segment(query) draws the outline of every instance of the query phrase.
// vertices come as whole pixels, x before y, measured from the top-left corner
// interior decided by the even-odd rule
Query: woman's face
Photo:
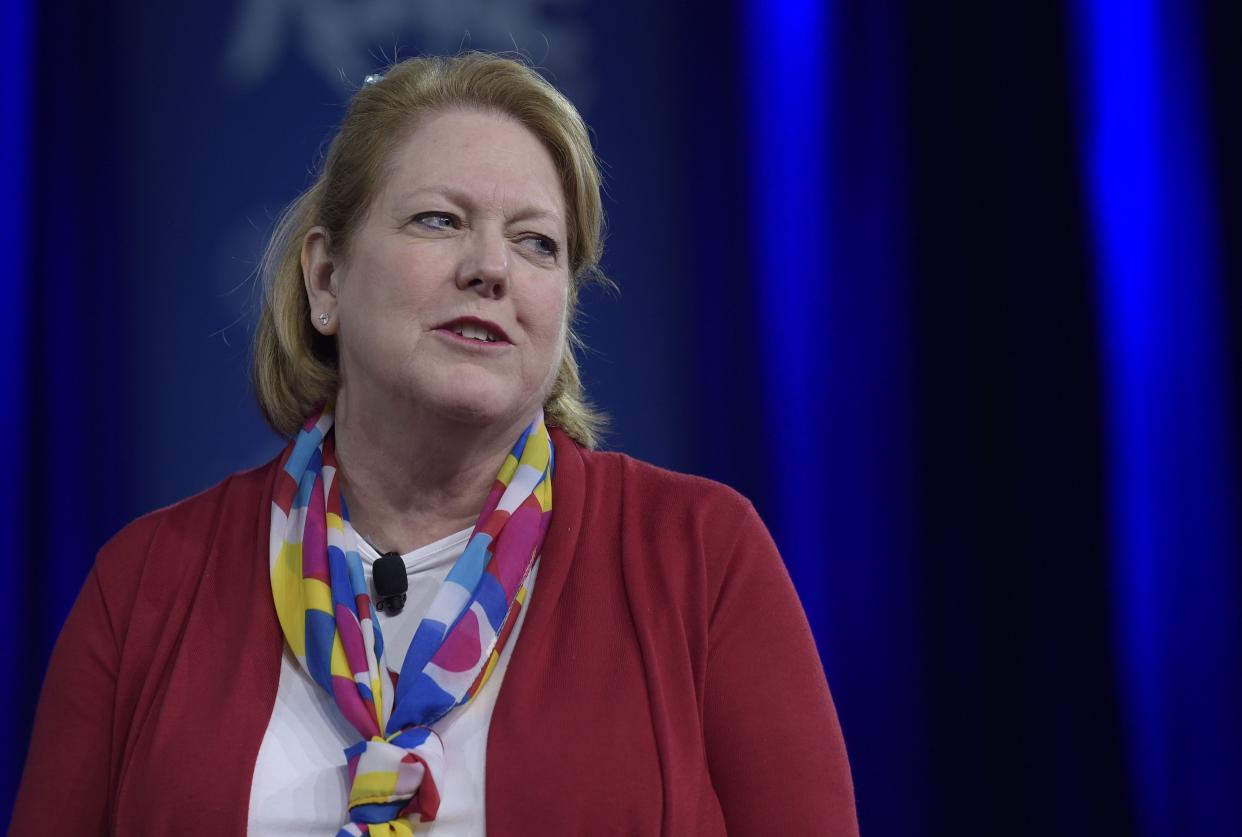
[[[409,400],[448,418],[477,425],[525,425],[541,406],[555,379],[565,341],[568,283],[566,210],[560,180],[550,155],[535,136],[511,118],[475,111],[449,110],[427,118],[395,151],[381,188],[343,257],[333,258],[326,299],[336,307],[326,332],[336,328],[344,397],[353,409],[383,410],[395,401]],[[324,310],[311,288],[312,318]]]

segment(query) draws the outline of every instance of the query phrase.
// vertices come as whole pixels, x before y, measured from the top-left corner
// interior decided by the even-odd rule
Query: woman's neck
[[[351,408],[347,396],[338,399],[334,421],[337,460],[352,527],[379,551],[407,552],[473,525],[504,461],[525,424],[512,428],[472,427],[426,415],[394,416],[390,408],[381,415],[365,415]]]

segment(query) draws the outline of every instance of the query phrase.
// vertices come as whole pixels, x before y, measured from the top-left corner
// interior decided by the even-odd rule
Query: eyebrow
[[[426,196],[443,197],[461,206],[472,207],[477,203],[470,194],[447,186],[430,186],[417,188],[397,195],[399,205]],[[562,222],[561,216],[552,209],[539,205],[527,205],[518,208],[516,212],[508,218],[508,223],[533,220],[546,220],[558,224]]]

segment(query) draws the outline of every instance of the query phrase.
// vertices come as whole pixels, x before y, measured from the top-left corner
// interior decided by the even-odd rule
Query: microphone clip
[[[387,611],[390,615],[401,611],[407,599],[408,581],[405,564],[400,554],[388,551],[375,561],[373,568],[373,581],[376,595],[375,604],[378,611]]]

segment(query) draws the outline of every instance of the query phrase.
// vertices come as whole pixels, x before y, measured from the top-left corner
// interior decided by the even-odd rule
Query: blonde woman
[[[780,558],[749,502],[723,486],[593,449],[600,419],[583,398],[570,331],[580,286],[597,275],[602,221],[598,171],[585,127],[571,104],[528,67],[493,55],[404,61],[357,92],[317,182],[287,212],[266,258],[267,295],[255,344],[255,382],[261,409],[289,445],[278,459],[129,525],[104,547],[64,628],[47,675],[12,831],[88,834],[772,835],[857,833],[851,783],[840,731],[811,635]]]

